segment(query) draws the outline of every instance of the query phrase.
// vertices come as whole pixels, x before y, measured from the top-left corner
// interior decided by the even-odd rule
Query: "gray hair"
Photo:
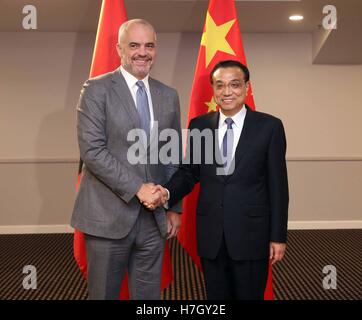
[[[156,38],[156,33],[154,27],[147,21],[143,19],[132,19],[125,22],[120,26],[118,34],[118,43],[121,43],[124,37],[126,32],[130,25],[134,24],[138,24],[143,25],[148,27],[153,31],[155,35],[155,40]]]

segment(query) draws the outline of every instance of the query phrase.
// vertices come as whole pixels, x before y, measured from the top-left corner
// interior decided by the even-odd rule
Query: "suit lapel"
[[[151,78],[149,78],[149,83],[152,102],[153,111],[154,119],[154,123],[150,136],[150,144],[154,139],[158,139],[158,133],[160,125],[159,125],[162,119],[162,103],[161,92],[159,88],[156,85],[155,81]]]
[[[237,170],[241,160],[247,152],[253,140],[252,138],[257,134],[257,123],[254,112],[247,106],[247,111],[243,127],[238,143],[233,161],[235,161],[235,168],[234,172]],[[222,160],[221,151],[219,147],[219,141],[218,134],[217,130],[219,125],[219,119],[220,113],[216,111],[210,118],[208,127],[212,130],[213,134],[214,146],[214,162],[213,162],[215,173],[217,168],[222,169]],[[230,178],[233,174],[228,175],[220,175],[220,179],[226,180]]]
[[[213,145],[214,150],[213,161],[213,169],[216,174],[223,180],[225,176],[221,174],[217,174],[218,170],[223,170],[222,165],[221,167],[222,162],[222,158],[221,153],[219,146],[219,140],[218,133],[219,123],[220,113],[217,111],[212,114],[209,120],[209,127],[212,131],[213,136],[213,140],[214,146]],[[210,149],[205,147],[207,146],[205,146],[204,150],[208,150]],[[203,158],[206,159],[206,156]]]
[[[253,111],[247,106],[247,111],[242,131],[239,140],[235,153],[234,159],[235,163],[235,170],[237,170],[239,164],[242,159],[248,151],[253,139],[251,138],[257,133],[255,132],[256,128],[255,115]],[[232,176],[233,175],[229,175],[228,177]]]
[[[218,129],[219,119],[220,114],[219,113],[217,110],[216,112],[212,112],[212,116],[210,118],[210,127],[213,131],[215,134],[215,130]]]
[[[114,90],[117,94],[121,102],[122,107],[126,110],[133,124],[134,128],[140,128],[140,121],[139,117],[133,98],[125,80],[123,76],[120,71],[120,68],[113,73],[112,83],[113,81],[113,88]]]

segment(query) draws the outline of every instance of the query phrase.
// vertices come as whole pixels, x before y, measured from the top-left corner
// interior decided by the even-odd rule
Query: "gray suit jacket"
[[[177,169],[179,165],[148,164],[131,164],[127,159],[128,148],[135,142],[127,141],[127,135],[131,129],[140,128],[139,116],[130,91],[119,69],[86,81],[83,87],[77,109],[77,127],[80,155],[84,163],[81,183],[75,202],[71,223],[73,227],[87,234],[113,239],[121,239],[129,233],[137,219],[141,205],[136,195],[142,183],[151,182],[164,185]],[[158,130],[172,128],[178,132],[180,158],[182,148],[181,144],[180,111],[178,94],[175,90],[149,77],[149,82],[154,114],[154,120],[158,122]],[[153,213],[162,236],[166,237],[166,216],[164,208],[158,208]],[[159,151],[166,142],[159,142],[157,147]],[[171,209],[181,211],[180,203]],[[158,137],[152,131],[151,140]],[[147,147],[148,155],[151,147]]]

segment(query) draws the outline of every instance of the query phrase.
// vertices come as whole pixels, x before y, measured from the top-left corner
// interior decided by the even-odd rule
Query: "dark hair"
[[[248,68],[243,64],[238,61],[234,60],[224,60],[217,63],[212,70],[210,74],[210,81],[212,85],[213,83],[213,75],[218,69],[223,68],[236,67],[242,70],[244,74],[244,79],[246,82],[249,81],[250,75]]]

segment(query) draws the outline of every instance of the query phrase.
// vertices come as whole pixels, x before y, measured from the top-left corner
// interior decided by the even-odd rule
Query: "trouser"
[[[214,259],[201,258],[204,274],[207,298],[211,300],[227,300],[231,299],[246,300],[263,300],[268,274],[268,259],[254,260],[244,260],[238,261],[231,259],[228,253],[224,237],[223,238],[217,257]]]
[[[121,284],[127,270],[128,272],[130,296],[131,299],[160,299],[161,288],[160,290],[162,263],[164,250],[165,240],[162,238],[153,215],[148,211],[142,209],[134,226],[126,237],[121,239],[110,239],[98,237],[86,234],[85,237],[87,256],[88,270],[88,287],[89,299],[105,300],[114,300],[119,299]]]

